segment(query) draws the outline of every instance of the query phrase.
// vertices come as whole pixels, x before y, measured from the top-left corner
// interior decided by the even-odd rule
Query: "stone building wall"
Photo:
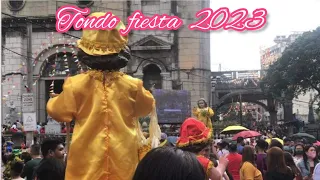
[[[202,9],[210,6],[210,1],[178,1],[178,5],[179,9],[178,12],[180,15],[179,17],[185,20],[185,25],[179,29],[179,64],[182,71],[180,74],[183,84],[183,88],[191,91],[191,95],[192,107],[196,106],[197,102],[200,98],[204,98],[208,102],[210,102],[211,87],[210,78],[210,36],[209,32],[207,33],[196,31],[192,31],[188,29],[188,25],[197,21],[196,13]]]
[[[2,43],[6,48],[12,51],[3,50],[3,59],[2,80],[2,112],[6,120],[16,121],[21,119],[21,95],[25,90],[24,85],[26,81],[24,80],[26,76],[25,77],[26,72],[25,67],[26,59],[22,56],[15,54],[17,53],[26,56],[26,39],[20,34],[16,32],[12,32],[5,35],[5,39]],[[10,113],[10,107],[14,106],[15,111]],[[11,118],[8,117],[9,113]]]
[[[163,79],[162,86],[163,89],[172,89],[175,82],[180,79],[182,85],[181,89],[191,91],[192,107],[196,105],[196,101],[200,98],[205,98],[208,102],[210,98],[210,54],[209,33],[205,33],[189,30],[187,25],[197,20],[195,17],[196,12],[205,7],[209,7],[209,2],[193,1],[178,1],[178,9],[179,17],[183,19],[186,24],[178,31],[178,55],[177,59],[172,49],[174,42],[174,31],[133,31],[130,36],[130,46],[152,36],[150,39],[155,41],[162,50],[155,51],[146,50],[133,51],[134,54],[132,62],[122,71],[131,72],[136,69],[139,63],[144,59],[138,57],[150,60],[155,59],[156,64],[161,70],[161,75]],[[26,26],[21,25],[22,32],[10,31],[6,30],[2,45],[15,52],[3,50],[3,59],[2,76],[3,74],[2,88],[3,104],[2,109],[4,116],[9,112],[9,108],[4,104],[9,104],[12,100],[16,108],[16,115],[15,119],[21,120],[21,95],[28,90],[24,87],[27,82],[26,60],[27,52],[27,39],[25,30]],[[50,56],[55,53],[55,45],[60,47],[66,42],[75,42],[76,38],[60,34],[47,29],[39,30],[39,27],[34,26],[37,30],[32,33],[32,59],[36,62],[31,72],[33,75],[33,86],[29,87],[34,94],[36,105],[35,107],[38,121],[45,121],[46,117],[45,109],[46,99],[45,82],[49,78],[42,77],[38,78],[42,70],[43,62]],[[146,16],[151,16],[156,12],[162,14],[171,14],[171,0],[159,0],[159,3],[149,3],[142,0],[132,0],[129,5],[124,1],[95,1],[91,7],[91,12],[96,11],[111,11],[126,23],[126,19],[127,15],[135,10],[142,10]],[[58,6],[66,5],[64,3],[53,0],[51,1],[27,1],[22,9],[17,12],[10,11],[4,0],[1,5],[2,12],[18,17],[42,18],[47,17],[54,16]],[[143,78],[143,67],[151,63],[147,61],[132,75],[139,78]],[[67,32],[77,37],[81,37],[81,32],[72,31]],[[76,1],[68,1],[69,4],[72,3],[76,4]],[[140,49],[144,44],[138,44]],[[9,24],[3,24],[9,28]],[[15,54],[14,52],[21,54],[19,55]],[[6,18],[3,14],[2,18]]]

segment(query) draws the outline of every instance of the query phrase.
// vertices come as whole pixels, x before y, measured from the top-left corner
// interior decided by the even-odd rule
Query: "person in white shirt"
[[[223,157],[221,156],[225,156],[229,154],[229,151],[227,150],[228,146],[228,143],[224,141],[220,142],[222,143],[218,143],[219,151],[217,152],[218,158]]]
[[[19,121],[18,119],[16,123],[17,125],[15,126],[19,129],[22,129],[22,125]]]
[[[319,163],[315,166],[314,170],[313,177],[314,180],[320,180],[320,163]]]
[[[37,125],[37,131],[39,135],[40,133],[41,127],[39,122]]]
[[[17,127],[16,122],[12,124],[14,125],[11,126],[11,129],[16,129],[17,131]]]

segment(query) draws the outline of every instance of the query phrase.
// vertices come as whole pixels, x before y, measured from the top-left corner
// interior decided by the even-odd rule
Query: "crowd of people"
[[[218,157],[225,154],[230,163],[227,168],[232,176],[232,179],[240,180],[255,179],[260,179],[275,180],[279,179],[298,180],[314,180],[315,168],[319,162],[320,154],[319,148],[307,143],[300,141],[293,142],[286,138],[284,145],[276,139],[271,140],[270,144],[263,139],[258,138],[256,139],[252,138],[251,141],[245,142],[243,138],[239,137],[236,143],[221,142],[213,149],[218,149]]]
[[[83,29],[81,38],[77,42],[79,65],[82,73],[65,79],[62,92],[57,95],[52,88],[46,108],[48,115],[58,122],[66,124],[67,138],[71,121],[75,123],[71,141],[68,137],[65,144],[57,139],[47,139],[38,144],[36,143],[27,148],[15,149],[12,143],[1,143],[6,145],[2,152],[2,161],[4,166],[3,179],[8,180],[14,179],[41,180],[132,180],[230,180],[234,179],[245,180],[291,180],[295,179],[316,180],[319,167],[316,147],[304,143],[294,142],[291,147],[283,146],[278,140],[272,140],[269,145],[262,139],[253,139],[252,143],[246,144],[243,139],[238,138],[237,143],[229,143],[225,141],[216,144],[213,139],[213,127],[211,119],[214,113],[204,99],[198,100],[198,107],[194,107],[193,114],[196,118],[189,118],[183,121],[179,133],[179,137],[174,141],[161,132],[157,121],[156,104],[151,90],[145,89],[141,80],[125,74],[119,70],[125,68],[131,59],[131,51],[128,45],[129,35],[124,36],[118,31],[125,29],[125,25],[121,20],[115,28],[102,30],[92,29]],[[150,121],[147,134],[143,133],[138,118],[150,116]],[[92,18],[103,18],[107,15],[103,12],[95,12],[88,16]],[[15,131],[23,131],[23,125],[17,122],[9,128]],[[64,146],[68,147],[66,151]]]
[[[161,139],[159,147],[149,151],[139,163],[134,173],[133,180],[201,180],[199,179],[225,180],[317,180],[316,176],[319,175],[320,169],[319,161],[320,155],[319,147],[314,146],[303,141],[292,141],[288,138],[284,140],[284,144],[276,139],[272,139],[269,143],[261,137],[246,139],[238,137],[236,141],[229,142],[223,139],[217,143],[212,138],[212,130],[208,128],[200,121],[189,117],[182,125],[178,139],[175,141],[169,140],[165,133],[162,133]],[[64,143],[57,139],[45,139],[41,144],[34,144],[29,148],[24,151],[15,149],[11,150],[4,150],[2,161],[5,168],[3,175],[3,179],[8,180],[14,179],[39,180],[64,180],[65,176],[67,159],[64,147]]]
[[[57,139],[46,139],[40,144],[33,144],[30,148],[22,149],[13,149],[12,151],[8,150],[2,151],[2,162],[4,169],[2,176],[3,180],[35,180],[33,179],[42,180],[57,180],[64,179],[65,173],[65,151],[63,143]]]
[[[239,136],[236,141],[229,142],[225,140],[217,142],[210,138],[210,128],[208,128],[201,122],[195,119],[189,118],[182,124],[179,137],[176,143],[166,143],[166,147],[157,148],[148,153],[144,159],[139,164],[135,176],[142,180],[153,179],[161,179],[168,180],[177,178],[187,180],[191,179],[232,180],[316,180],[320,179],[320,166],[319,162],[320,154],[320,148],[313,145],[303,139],[293,141],[287,138],[282,142],[280,139],[272,139],[267,142],[264,136],[247,139]],[[167,136],[162,136],[162,142],[166,142],[165,137]],[[198,169],[199,163],[201,166],[202,171]],[[175,169],[174,173],[169,170]]]
[[[10,132],[13,133],[20,132],[24,132],[24,129],[23,122],[21,122],[18,120],[15,122],[14,122],[11,124],[2,125],[2,133],[6,133]],[[34,134],[44,134],[46,133],[45,129],[46,123],[38,123],[37,126],[36,131],[34,131]],[[60,133],[66,133],[66,125],[64,123],[60,123],[61,129]],[[70,131],[72,134],[73,128],[73,126],[72,125]]]

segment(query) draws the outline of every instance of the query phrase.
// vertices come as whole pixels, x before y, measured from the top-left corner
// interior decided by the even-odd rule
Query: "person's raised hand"
[[[228,167],[227,166],[229,162],[227,158],[225,157],[228,155],[224,155],[220,157],[219,160],[219,164],[223,165],[224,167]]]
[[[52,98],[58,96],[60,94],[50,93],[50,98]]]

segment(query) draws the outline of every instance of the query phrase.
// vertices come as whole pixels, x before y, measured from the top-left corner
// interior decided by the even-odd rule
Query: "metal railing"
[[[57,138],[64,142],[66,141],[66,133],[61,133],[57,134],[34,134],[34,139],[35,137],[36,143],[42,144],[40,143],[42,143],[44,139],[49,138]],[[221,139],[226,138],[234,136],[232,135],[226,134],[228,135],[220,134],[220,132],[224,129],[217,128],[219,129],[213,129],[213,139]],[[179,136],[179,132],[174,132],[167,131],[163,132],[165,133],[169,136]],[[10,140],[12,136],[12,132],[11,134],[3,134],[3,138],[4,137],[6,141]],[[70,134],[70,137],[72,137],[72,134]],[[25,135],[24,138],[25,140]]]

